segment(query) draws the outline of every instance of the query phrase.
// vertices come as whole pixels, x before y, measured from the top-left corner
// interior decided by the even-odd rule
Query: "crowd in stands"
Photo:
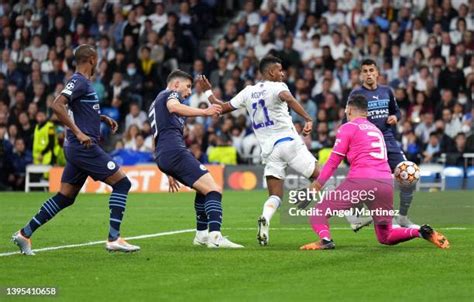
[[[110,151],[124,148],[145,152],[153,152],[153,140],[146,112],[157,93],[166,87],[166,74],[179,67],[195,76],[203,74],[208,77],[218,98],[227,102],[244,87],[259,80],[258,61],[267,54],[272,54],[282,59],[286,74],[286,83],[296,98],[314,119],[314,132],[303,140],[315,154],[333,146],[335,133],[344,115],[344,106],[350,91],[360,85],[359,64],[365,58],[374,59],[380,71],[379,84],[392,86],[403,115],[395,130],[407,158],[418,163],[439,162],[442,153],[447,164],[464,165],[463,153],[474,152],[473,120],[474,72],[474,2],[465,0],[366,1],[304,0],[223,1],[207,0],[84,1],[74,0],[43,1],[20,0],[14,3],[5,0],[0,3],[0,181],[0,187],[21,188],[26,164],[64,164],[61,147],[64,140],[64,130],[48,107],[74,72],[74,47],[84,43],[96,45],[99,61],[93,83],[99,97],[102,113],[116,119],[120,126],[118,134],[113,135],[107,127],[102,127],[103,146]],[[219,118],[187,118],[185,130],[186,143],[193,154],[204,163],[258,163],[260,150],[246,113],[240,110]],[[194,107],[206,107],[209,103],[197,84],[187,102]],[[291,113],[297,129],[301,129],[303,122],[296,114]]]

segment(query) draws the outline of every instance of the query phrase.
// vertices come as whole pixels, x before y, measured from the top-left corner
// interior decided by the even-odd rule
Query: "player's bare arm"
[[[174,113],[179,115],[188,117],[205,116],[212,116],[221,114],[222,110],[222,106],[214,104],[207,108],[203,109],[193,108],[180,103],[178,99],[170,99],[167,103],[167,107],[170,113]]]
[[[398,119],[396,115],[390,115],[387,119],[387,124],[392,125],[396,125],[398,121]]]
[[[222,114],[228,113],[235,110],[236,109],[232,107],[229,102],[224,102],[216,98],[212,93],[212,86],[208,79],[203,75],[202,75],[198,77],[197,81],[198,85],[200,85],[202,90],[203,90],[208,97],[209,102],[212,104],[220,105],[222,108]]]
[[[61,123],[68,127],[70,129],[80,142],[83,145],[87,148],[92,144],[91,138],[82,132],[68,115],[67,106],[68,101],[66,97],[60,95],[56,97],[51,106],[51,108],[57,116]]]
[[[174,178],[168,175],[169,188],[169,192],[172,193],[178,192],[180,188],[180,185],[178,181]]]
[[[401,114],[395,98],[393,94],[393,92],[390,93],[389,111],[389,115],[386,123],[390,125],[396,125],[398,121],[400,118],[400,114]]]
[[[100,115],[100,120],[106,123],[111,129],[114,135],[118,128],[118,126],[117,122],[113,119],[105,115]]]
[[[313,123],[312,119],[309,115],[289,91],[282,91],[279,95],[280,99],[288,104],[288,106],[305,120],[305,124],[303,130],[303,135],[305,136],[311,133],[313,125]]]

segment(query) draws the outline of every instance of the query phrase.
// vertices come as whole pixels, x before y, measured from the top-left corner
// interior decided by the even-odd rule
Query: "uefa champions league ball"
[[[418,181],[420,177],[420,168],[414,163],[410,161],[403,161],[396,166],[394,173],[394,175],[396,179],[400,184],[400,185],[407,186],[415,185]]]

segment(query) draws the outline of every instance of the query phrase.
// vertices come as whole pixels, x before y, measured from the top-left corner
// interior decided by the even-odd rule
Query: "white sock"
[[[269,222],[274,214],[277,210],[280,205],[281,201],[279,197],[275,195],[271,195],[267,200],[264,205],[263,210],[262,216]]]

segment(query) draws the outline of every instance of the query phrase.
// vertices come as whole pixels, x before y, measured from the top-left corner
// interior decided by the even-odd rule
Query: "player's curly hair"
[[[282,64],[282,60],[277,57],[270,55],[263,57],[259,64],[259,69],[262,74],[268,69],[268,67],[274,64]]]

